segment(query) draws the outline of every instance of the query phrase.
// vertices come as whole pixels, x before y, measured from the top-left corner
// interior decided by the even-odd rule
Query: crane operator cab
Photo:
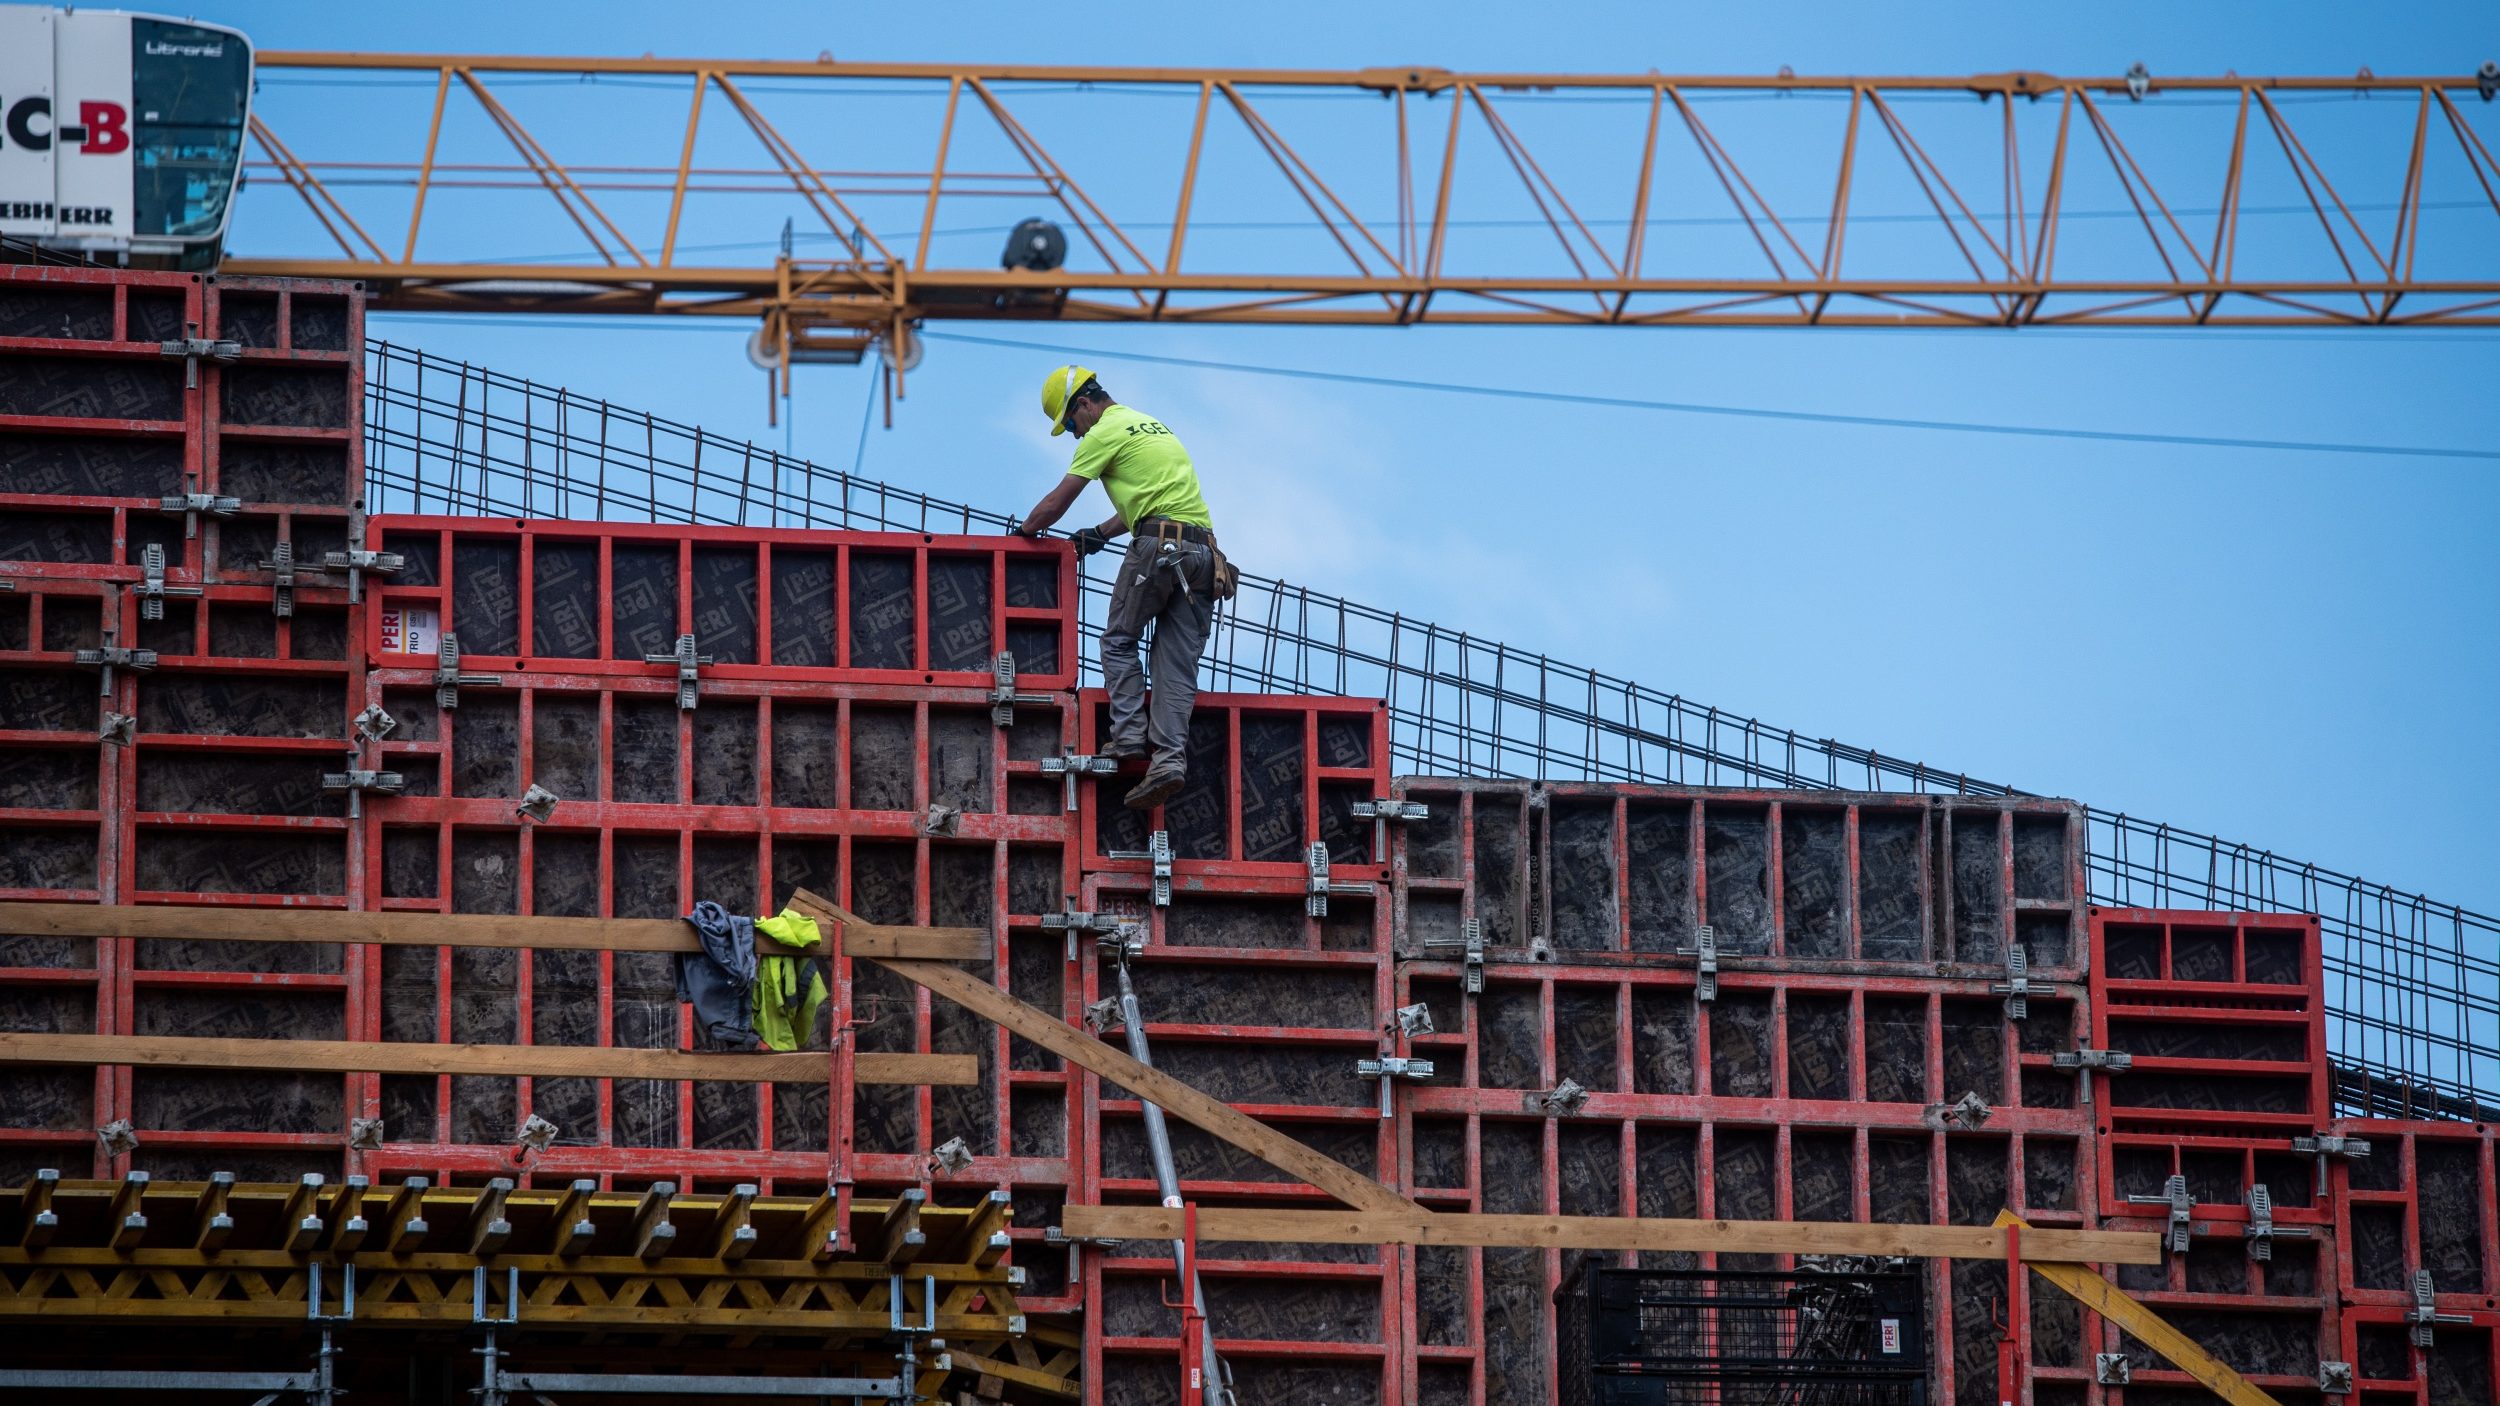
[[[133,267],[213,269],[228,227],[241,168],[253,79],[252,47],[240,32],[197,22],[130,13],[0,4],[0,263],[69,256]]]

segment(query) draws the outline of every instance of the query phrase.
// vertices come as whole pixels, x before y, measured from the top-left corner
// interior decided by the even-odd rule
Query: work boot
[[[1100,749],[1100,755],[1121,762],[1143,759],[1151,755],[1151,748],[1142,738],[1135,740],[1114,740]]]
[[[1184,786],[1185,774],[1181,767],[1176,765],[1168,768],[1158,767],[1150,769],[1138,786],[1131,790],[1124,803],[1130,808],[1142,811],[1151,810],[1178,792]]]

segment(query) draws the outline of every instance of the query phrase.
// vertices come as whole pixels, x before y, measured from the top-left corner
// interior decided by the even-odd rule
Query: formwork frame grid
[[[1771,724],[1587,668],[1306,588],[1250,574],[1209,643],[1214,685],[1250,691],[1356,694],[1388,700],[1395,756],[1409,771],[1584,780],[2020,797],[2013,787]],[[704,432],[700,428],[385,342],[370,344],[368,448],[378,502],[421,510],[769,526],[811,525],[980,533],[1002,530],[1009,518]],[[2500,1054],[2487,1039],[2500,1017],[2500,918],[2244,844],[2115,811],[2089,810],[2085,875],[2093,898],[2113,906],[2320,912],[2324,916],[2332,1046],[2354,1113],[2410,1109],[2470,1120],[2500,1106]],[[1084,578],[1084,628],[1097,631],[1108,587],[1099,567]]]

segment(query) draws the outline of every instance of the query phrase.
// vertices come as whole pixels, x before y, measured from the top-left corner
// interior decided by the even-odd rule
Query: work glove
[[[1073,534],[1072,540],[1079,558],[1086,557],[1104,549],[1109,543],[1110,537],[1098,528],[1086,527]]]

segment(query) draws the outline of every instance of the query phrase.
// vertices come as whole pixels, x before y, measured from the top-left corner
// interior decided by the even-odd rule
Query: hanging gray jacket
[[[709,1050],[753,1050],[760,1044],[752,1019],[752,993],[758,962],[753,918],[731,914],[715,901],[699,901],[686,919],[697,931],[703,951],[676,955],[676,998],[694,1007],[698,1048]]]

